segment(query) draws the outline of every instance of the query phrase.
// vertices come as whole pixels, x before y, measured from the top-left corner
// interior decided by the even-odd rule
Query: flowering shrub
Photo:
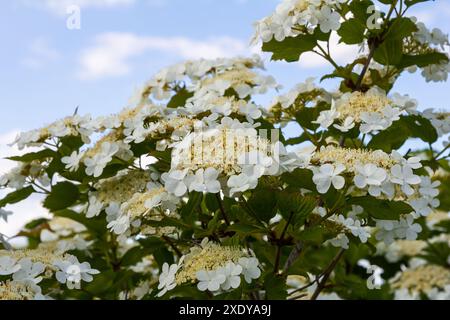
[[[162,70],[140,89],[121,113],[96,118],[75,114],[39,129],[20,134],[14,143],[19,149],[32,148],[31,152],[9,158],[19,165],[0,179],[1,187],[12,189],[0,203],[0,218],[7,220],[10,213],[3,207],[23,201],[33,194],[41,194],[53,218],[31,221],[19,235],[28,238],[27,249],[12,249],[6,236],[1,235],[0,268],[0,299],[164,299],[177,298],[218,299],[312,299],[322,298],[351,299],[448,299],[450,295],[450,244],[448,137],[450,130],[449,113],[427,109],[421,113],[414,98],[391,91],[400,74],[420,70],[426,81],[445,81],[450,70],[447,36],[406,15],[409,8],[427,0],[379,0],[385,11],[373,13],[373,0],[283,0],[273,14],[256,23],[255,43],[271,54],[273,60],[297,61],[302,54],[310,51],[329,61],[335,70],[321,79],[341,79],[337,91],[328,91],[313,79],[305,80],[263,107],[253,97],[281,88],[273,77],[266,75],[260,57],[189,61]],[[362,52],[352,63],[341,67],[333,59],[328,42],[335,32],[345,45],[359,44]],[[286,139],[283,128],[293,122],[302,128],[297,137]],[[403,151],[410,138],[422,140],[428,148]]]

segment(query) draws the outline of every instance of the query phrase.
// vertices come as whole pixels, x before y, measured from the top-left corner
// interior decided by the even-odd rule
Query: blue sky
[[[165,66],[190,58],[244,55],[256,50],[247,47],[253,31],[253,22],[271,13],[279,0],[10,0],[0,2],[0,38],[2,42],[0,53],[0,158],[10,155],[12,151],[4,145],[13,139],[17,131],[35,128],[72,113],[78,105],[81,114],[88,113],[95,115],[114,113],[124,107],[133,90]],[[419,100],[421,109],[432,107],[450,109],[448,102],[450,87],[449,83],[427,84],[420,75],[405,75],[396,86],[396,91],[409,94]],[[315,56],[305,56],[300,63],[290,64],[269,61],[266,56],[268,72],[276,77],[286,90],[310,76],[321,77],[329,68]],[[421,5],[412,13],[431,26],[450,32],[450,0],[438,0],[432,3]],[[81,9],[81,30],[68,30],[66,26],[66,6],[77,3]],[[340,62],[348,61],[356,53],[355,48],[333,46],[333,51]],[[9,169],[11,164],[0,159],[0,173]],[[34,205],[30,206],[21,211],[30,211]],[[332,81],[324,86],[334,87]]]

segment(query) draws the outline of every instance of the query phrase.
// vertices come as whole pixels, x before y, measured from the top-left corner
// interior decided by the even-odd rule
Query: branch
[[[276,257],[274,265],[274,270],[272,271],[276,274],[278,272],[281,254],[281,250],[283,246],[282,242],[283,242],[285,234],[290,223],[294,214],[292,211],[287,221],[277,242],[277,248]]]
[[[345,249],[341,249],[338,253],[333,259],[329,265],[324,271],[322,280],[319,283],[310,300],[316,300],[319,295],[321,292],[325,287],[327,281],[332,272],[335,268],[345,251]]]
[[[298,241],[300,242],[297,242],[289,255],[284,265],[283,269],[283,273],[286,273],[287,271],[292,265],[295,261],[300,255],[303,249],[304,243],[303,245],[303,241]]]
[[[223,206],[222,200],[219,193],[216,193],[216,197],[218,201],[219,207],[220,210],[224,220],[225,220],[225,222],[229,227],[230,223],[230,222],[228,217]]]
[[[168,237],[166,236],[162,236],[162,238],[175,252],[180,258],[183,256],[182,252],[178,249],[174,242]]]

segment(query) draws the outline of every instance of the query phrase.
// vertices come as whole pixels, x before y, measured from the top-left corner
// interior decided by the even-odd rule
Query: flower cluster
[[[448,34],[444,34],[440,29],[436,28],[429,30],[422,22],[417,22],[416,25],[419,30],[413,34],[413,44],[410,50],[416,53],[420,53],[439,52],[443,53],[449,58],[448,51],[450,44]],[[450,62],[442,62],[439,64],[434,64],[422,68],[422,75],[426,80],[428,82],[432,81],[433,82],[446,81],[450,72]],[[415,66],[410,70],[415,72]]]
[[[45,278],[46,280],[54,275],[59,283],[66,284],[69,289],[80,288],[81,281],[90,282],[93,280],[92,275],[99,274],[98,270],[92,268],[88,262],[79,263],[78,259],[74,256],[66,253],[62,250],[58,249],[56,243],[43,243],[36,249],[9,251],[0,251],[0,276],[7,276],[11,278],[5,282],[0,282],[0,297],[5,299],[22,300],[40,299],[47,298],[41,294],[41,289],[38,284]]]
[[[395,295],[397,299],[403,300],[418,299],[420,294],[424,294],[433,300],[447,300],[450,296],[450,271],[446,268],[435,265],[426,265],[421,265],[407,269],[398,274],[399,275],[392,280],[392,287],[396,289]]]
[[[327,33],[333,30],[338,30],[341,24],[340,21],[341,16],[336,10],[340,4],[347,2],[347,0],[283,0],[277,7],[274,13],[270,16],[255,23],[256,33],[254,37],[255,41],[259,41],[260,39],[264,42],[268,42],[273,38],[277,41],[282,41],[287,37],[291,37],[303,33],[312,33],[317,25],[323,33]]]
[[[197,283],[198,290],[203,291],[207,290],[215,294],[235,289],[239,287],[241,283],[241,277],[243,276],[246,282],[250,283],[261,275],[258,259],[248,254],[240,248],[223,246],[210,242],[205,238],[199,246],[191,248],[189,253],[183,256],[177,264],[170,265],[166,264],[162,267],[162,272],[159,278],[159,292],[158,296],[162,296],[179,285],[186,283]]]
[[[450,132],[449,112],[430,109],[419,112],[417,100],[390,91],[403,70],[412,70],[415,61],[421,65],[427,79],[436,81],[447,77],[448,66],[426,61],[447,61],[442,51],[448,46],[447,37],[437,29],[430,31],[412,19],[402,17],[395,23],[402,23],[402,53],[395,57],[386,49],[394,33],[391,15],[401,16],[402,7],[382,16],[381,31],[360,26],[349,34],[348,30],[366,13],[359,1],[335,0],[283,0],[272,15],[258,22],[255,39],[263,41],[263,50],[272,52],[275,59],[291,60],[308,48],[289,47],[296,39],[333,64],[336,70],[321,79],[343,78],[338,90],[329,91],[321,87],[311,78],[274,98],[269,106],[260,105],[257,95],[281,88],[272,77],[263,74],[264,66],[259,57],[187,61],[162,70],[135,93],[123,110],[115,114],[97,117],[73,115],[40,129],[20,134],[14,142],[19,149],[33,146],[32,152],[13,158],[20,165],[0,177],[0,188],[13,189],[0,203],[0,221],[12,219],[7,207],[37,192],[52,216],[29,223],[20,235],[30,240],[28,250],[0,251],[0,298],[19,299],[40,299],[64,297],[137,299],[182,297],[187,292],[194,298],[226,296],[231,292],[242,298],[285,297],[307,288],[304,296],[315,299],[322,290],[336,291],[324,297],[337,298],[369,297],[363,286],[353,290],[360,280],[367,282],[368,291],[378,287],[369,281],[381,274],[382,263],[406,264],[396,278],[381,282],[399,297],[425,295],[432,299],[448,295],[448,272],[443,272],[448,256],[448,224],[435,210],[447,211],[448,171],[448,144],[440,151],[435,143]],[[347,45],[361,40],[361,52],[370,51],[368,57],[362,55],[346,66],[338,67],[329,50],[331,31]],[[411,150],[404,154],[402,148],[411,136],[424,140],[427,150]],[[345,268],[338,261],[344,256],[358,262],[353,268]],[[10,249],[11,245],[0,233],[1,248]],[[358,268],[374,273],[366,280]],[[373,297],[383,297],[387,290],[373,292]],[[102,289],[106,277],[115,283]],[[337,285],[329,286],[327,281],[333,277]],[[290,137],[291,124],[298,132]],[[82,282],[93,283],[82,290]]]
[[[391,126],[394,121],[399,120],[400,115],[405,112],[409,113],[414,112],[417,105],[416,101],[408,97],[397,94],[392,95],[392,97],[388,97],[385,92],[375,86],[365,93],[357,92],[345,93],[333,102],[330,110],[322,111],[315,122],[325,129],[329,128],[337,119],[342,123],[332,125],[341,132],[347,132],[358,124],[359,126],[359,131],[363,134],[380,131],[386,129]]]

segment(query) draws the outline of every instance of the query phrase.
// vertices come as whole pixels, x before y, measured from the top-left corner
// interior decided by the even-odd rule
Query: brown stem
[[[216,196],[222,216],[225,221],[225,222],[229,227],[230,223],[229,219],[228,217],[223,206],[222,200],[219,193],[217,193]]]
[[[291,212],[289,217],[287,221],[277,242],[277,246],[276,259],[274,265],[274,273],[277,273],[279,268],[281,254],[281,250],[283,246],[283,241],[289,225],[291,221],[294,214],[294,212]]]
[[[303,241],[300,241],[296,243],[296,244],[289,255],[284,265],[283,269],[283,273],[286,273],[287,271],[292,265],[300,255],[303,249],[304,243],[303,245]]]
[[[341,249],[338,253],[333,259],[329,265],[325,270],[323,274],[323,277],[319,283],[310,300],[316,300],[319,295],[321,292],[325,287],[326,283],[330,276],[333,270],[334,270],[345,251],[345,249]]]
[[[182,253],[173,242],[170,238],[166,236],[162,236],[162,238],[175,252],[178,256],[178,257],[182,257],[183,255]]]

